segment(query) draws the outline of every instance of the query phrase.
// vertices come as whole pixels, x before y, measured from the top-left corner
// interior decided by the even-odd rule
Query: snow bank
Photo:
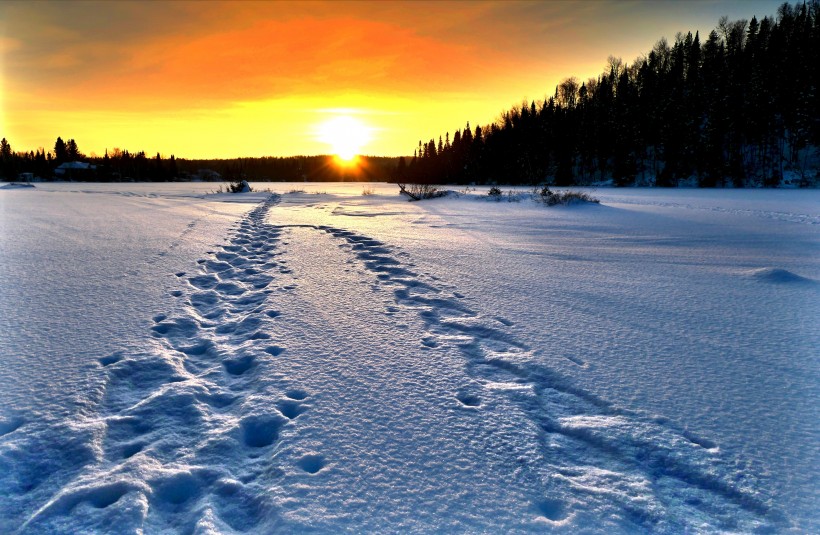
[[[777,268],[769,268],[756,269],[746,272],[751,277],[762,282],[790,284],[791,283],[803,283],[814,282],[809,279],[800,276],[788,270]]]

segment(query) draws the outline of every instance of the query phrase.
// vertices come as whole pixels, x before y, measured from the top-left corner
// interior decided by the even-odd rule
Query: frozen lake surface
[[[45,184],[0,192],[0,531],[14,533],[76,532],[147,533],[394,532],[687,532],[820,532],[820,303],[820,191],[598,189],[601,204],[549,208],[527,199],[495,202],[479,191],[416,203],[407,202],[393,185],[334,184],[273,184],[267,193],[209,195],[215,184]]]

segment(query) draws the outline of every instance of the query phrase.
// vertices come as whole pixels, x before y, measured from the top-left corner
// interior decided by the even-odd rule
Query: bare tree
[[[557,89],[557,102],[567,108],[574,108],[577,102],[579,85],[578,79],[575,77],[569,77],[560,83]]]

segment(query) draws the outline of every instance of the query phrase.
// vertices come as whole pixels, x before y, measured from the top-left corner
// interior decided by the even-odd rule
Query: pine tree
[[[15,178],[14,173],[14,165],[12,147],[5,137],[0,140],[0,177],[7,179],[11,179]]]
[[[69,139],[65,146],[66,156],[69,161],[76,161],[82,158],[82,156],[74,139]]]
[[[68,155],[66,145],[62,138],[58,137],[55,143],[54,150],[54,156],[57,166],[67,161]]]

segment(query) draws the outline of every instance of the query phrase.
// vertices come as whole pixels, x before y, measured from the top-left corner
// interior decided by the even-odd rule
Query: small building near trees
[[[59,180],[75,180],[86,181],[93,180],[96,176],[96,165],[78,161],[61,163],[54,171],[55,178]]]

